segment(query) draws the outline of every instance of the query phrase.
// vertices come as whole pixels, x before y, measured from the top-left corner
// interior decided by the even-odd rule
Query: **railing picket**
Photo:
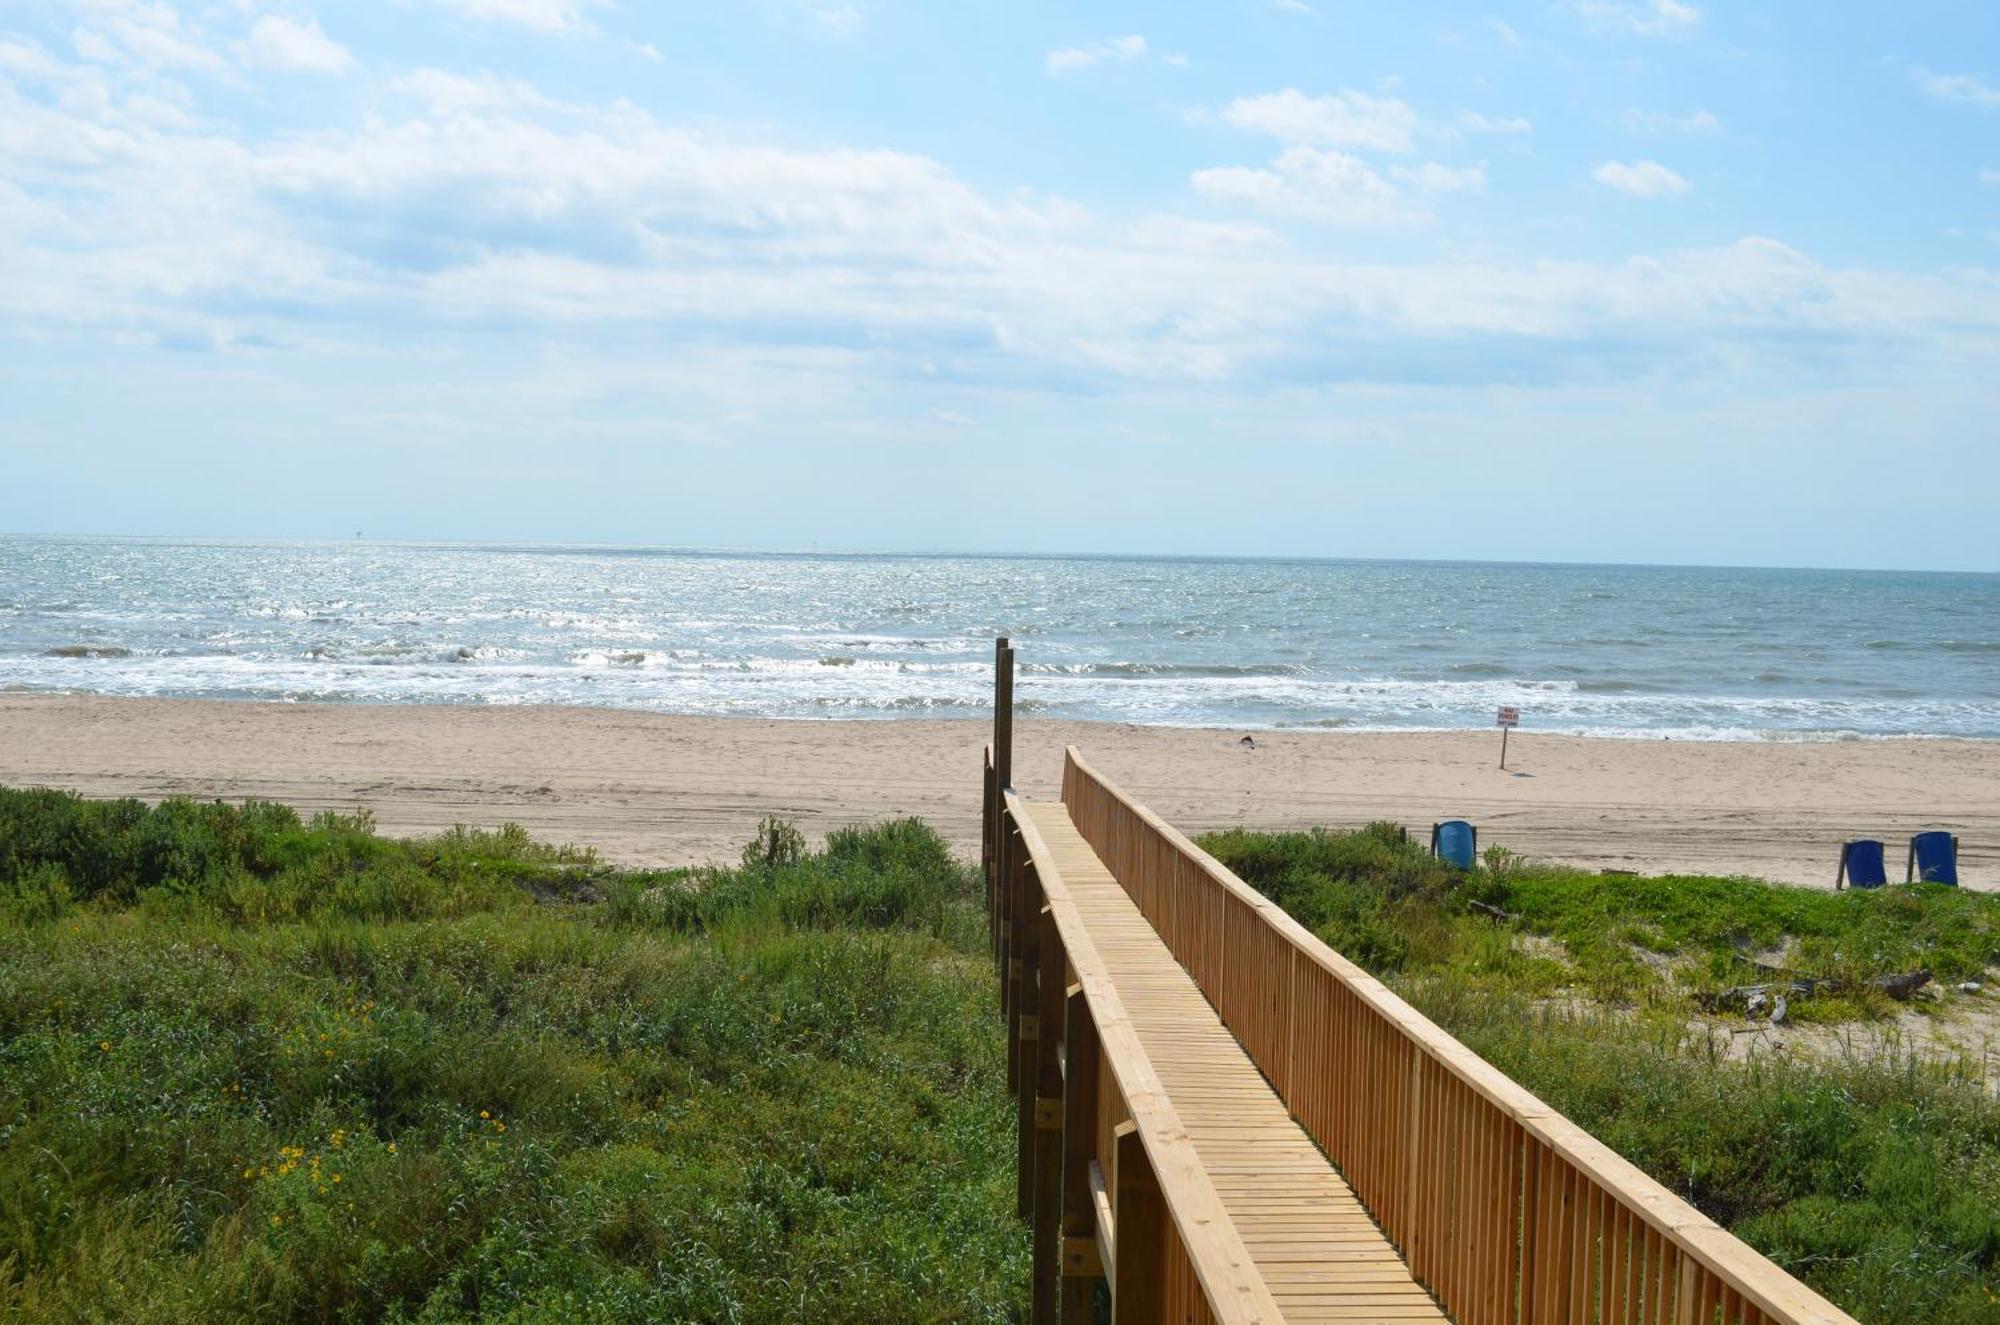
[[[1621,1205],[1614,1205],[1607,1234],[1607,1243],[1605,1257],[1605,1289],[1603,1319],[1606,1325],[1625,1325],[1625,1296],[1628,1214]]]

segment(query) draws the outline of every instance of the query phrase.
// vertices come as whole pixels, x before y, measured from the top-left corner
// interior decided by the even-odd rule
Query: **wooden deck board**
[[[1148,922],[1077,831],[1060,803],[1030,803],[1025,807],[1047,846],[1151,1060],[1213,1184],[1288,1321],[1446,1321],[1446,1317],[1414,1278],[1335,1169],[1314,1146]]]

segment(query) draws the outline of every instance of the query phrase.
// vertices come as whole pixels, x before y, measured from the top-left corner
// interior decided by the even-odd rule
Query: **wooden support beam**
[[[1064,1325],[1095,1321],[1095,1283],[1105,1273],[1097,1248],[1097,1220],[1090,1182],[1097,1127],[1099,1048],[1095,1024],[1081,984],[1065,990],[1063,1117],[1061,1136],[1061,1226],[1064,1247],[1061,1316]]]
[[[1022,870],[1022,883],[1017,895],[1021,913],[1028,918],[1015,926],[1021,941],[1021,974],[1017,988],[1012,1080],[1017,1104],[1017,1216],[1027,1221],[1034,1214],[1035,1106],[1040,1045],[1039,998],[1041,914],[1045,909],[1033,866]]]
[[[1167,1213],[1155,1172],[1135,1124],[1126,1121],[1115,1128],[1115,1147],[1113,1213],[1117,1236],[1112,1288],[1112,1325],[1156,1325],[1165,1320],[1165,1288]]]
[[[1094,1233],[1089,1236],[1064,1238],[1062,1242],[1063,1270],[1065,1281],[1064,1325],[1084,1321],[1094,1309],[1094,1288],[1096,1280],[1104,1276],[1105,1268],[1097,1238]],[[1081,1287],[1081,1314],[1072,1315],[1068,1291],[1072,1286]]]
[[[1006,1004],[1009,1029],[1008,1058],[1008,1085],[1011,1093],[1021,1090],[1022,1073],[1019,1051],[1019,1018],[1029,1013],[1030,989],[1024,957],[1034,927],[1029,923],[1030,865],[1018,839],[1018,824],[1009,834],[1007,885],[1007,948],[1008,954]]]
[[[1051,908],[1043,903],[1038,912],[1037,1025],[1040,1031],[1035,1052],[1032,1223],[1033,1275],[1031,1304],[1033,1325],[1055,1325],[1059,1305],[1061,1232],[1063,1075],[1059,1054],[1065,1014],[1065,957],[1060,931]]]
[[[1017,829],[1010,814],[1005,813],[1004,802],[996,840],[995,877],[993,916],[996,967],[999,978],[999,1001],[1004,1015],[1010,1008],[1011,909],[1011,887],[1012,873],[1019,855],[1016,839]]]
[[[1004,818],[1004,808],[994,774],[991,745],[983,749],[982,871],[989,928],[989,945],[997,967],[999,961],[1000,935],[998,916],[1000,836]]]

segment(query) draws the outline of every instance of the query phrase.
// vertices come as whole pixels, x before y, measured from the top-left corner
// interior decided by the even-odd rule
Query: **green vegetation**
[[[1748,878],[1610,875],[1529,863],[1498,848],[1486,852],[1486,867],[1466,874],[1439,863],[1392,825],[1378,824],[1357,832],[1272,834],[1230,831],[1203,838],[1205,848],[1352,959],[1375,972],[1416,975],[1447,970],[1510,990],[1545,993],[1574,988],[1604,1002],[1685,1007],[1700,992],[1772,979],[1772,965],[1792,976],[1860,981],[1922,968],[1944,983],[1979,978],[2000,956],[2000,897],[1937,885],[1836,892],[1774,886]],[[1833,1019],[1881,1009],[1886,997],[1872,991],[1858,1004],[1853,996],[1801,1002],[1796,1010]],[[1474,902],[1519,918],[1500,926]],[[1520,942],[1519,934],[1548,942]]]
[[[973,880],[921,823],[836,834],[815,854],[785,824],[766,822],[735,869],[631,873],[509,830],[390,842],[361,818],[300,819],[283,806],[83,801],[60,793],[0,791],[0,1318],[27,1321],[999,1321],[1019,1318],[1027,1276],[1025,1238],[1013,1218],[1012,1125]],[[2000,1320],[2000,1108],[1975,1075],[1889,1049],[1833,1058],[1771,1052],[1737,1062],[1691,1001],[1700,991],[1761,979],[1758,957],[1800,975],[1862,979],[1924,965],[1944,981],[1983,977],[2000,947],[2000,899],[1933,886],[1838,896],[1726,879],[1647,879],[1544,868],[1491,852],[1486,869],[1462,876],[1380,825],[1360,833],[1214,834],[1203,845],[1486,1057],[1869,1324]],[[1799,1000],[1794,1015],[1831,1022],[1881,1012],[1881,995]]]
[[[1354,833],[1215,833],[1201,845],[1347,955],[1370,969],[1470,1047],[1868,1325],[1989,1325],[2000,1318],[2000,1105],[1969,1065],[1923,1061],[1912,1052],[1879,1046],[1846,1056],[1770,1053],[1732,1062],[1726,1032],[1694,1016],[1694,992],[1762,978],[1750,955],[1783,949],[1785,969],[1804,975],[1861,978],[1923,966],[1947,981],[1981,976],[2000,955],[2000,898],[1930,885],[1834,895],[1733,879],[1608,877],[1537,865],[1489,852],[1487,869],[1463,875],[1437,864],[1387,824]],[[1796,1010],[1827,1021],[1879,1011],[1874,996],[1803,1000]],[[1477,902],[1519,918],[1496,921]]]
[[[1025,1298],[1026,1238],[1013,1217],[1012,1122],[973,879],[927,827],[909,820],[835,835],[814,854],[784,825],[766,824],[738,869],[646,873],[609,870],[584,853],[538,846],[516,829],[389,842],[362,819],[323,815],[307,824],[283,806],[82,801],[60,793],[0,791],[0,1318],[25,1321],[902,1321],[1011,1321]]]

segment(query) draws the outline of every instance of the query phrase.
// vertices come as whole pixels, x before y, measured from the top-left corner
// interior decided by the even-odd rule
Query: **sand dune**
[[[841,824],[903,814],[923,815],[965,849],[977,846],[980,754],[988,726],[966,721],[808,722],[680,717],[605,709],[301,705],[0,695],[0,783],[60,786],[95,796],[270,798],[308,809],[368,807],[392,833],[515,820],[543,837],[594,845],[617,862],[675,864],[732,858],[762,814],[786,815],[814,835]],[[1347,825],[1388,818],[1425,829],[1437,817],[1460,814],[1481,825],[1481,842],[1594,868],[1739,873],[1830,887],[1840,840],[1860,834],[1883,837],[1900,869],[1898,839],[1919,828],[1948,827],[1964,836],[1963,872],[1973,886],[2000,886],[2000,743],[1911,740],[1792,744],[1641,741],[1515,734],[1507,772],[1496,768],[1497,733],[1259,732],[1246,750],[1240,732],[1025,721],[1017,736],[1016,783],[1033,796],[1055,796],[1063,745],[1077,743],[1099,767],[1181,827]]]

